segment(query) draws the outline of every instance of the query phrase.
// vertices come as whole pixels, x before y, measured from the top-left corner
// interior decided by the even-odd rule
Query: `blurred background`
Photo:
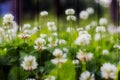
[[[107,4],[106,4],[102,6],[99,3],[99,1],[105,1],[107,3],[111,0],[109,0],[0,0],[0,16],[1,18],[4,14],[8,13],[12,13],[15,17],[15,21],[16,20],[18,24],[22,23],[22,21],[27,20],[32,20],[38,16],[39,16],[39,13],[44,10],[48,11],[50,15],[51,14],[57,16],[57,20],[58,19],[65,16],[65,14],[64,14],[66,9],[69,8],[74,8],[76,11],[76,16],[79,16],[79,12],[82,10],[86,9],[88,7],[93,7],[95,10],[95,14],[98,16],[95,16],[99,19],[100,17],[104,17],[106,14],[107,16],[113,24],[117,24],[119,20],[119,0],[112,0],[111,1],[109,5],[108,3],[108,6],[106,6]]]

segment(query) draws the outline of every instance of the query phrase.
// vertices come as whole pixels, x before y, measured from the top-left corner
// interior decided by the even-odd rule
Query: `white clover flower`
[[[46,46],[46,42],[45,39],[41,38],[37,38],[35,41],[35,45],[34,48],[40,51],[46,49],[45,44]]]
[[[60,45],[65,45],[66,43],[67,42],[63,39],[59,39],[61,40],[58,40]]]
[[[79,15],[80,19],[86,20],[87,18],[88,20],[89,15],[87,11],[81,11]]]
[[[76,59],[71,61],[73,62],[71,63],[75,64],[79,64],[79,60]]]
[[[53,53],[54,56],[58,58],[64,57],[63,56],[63,51],[59,49],[55,49]]]
[[[94,13],[94,9],[91,7],[89,7],[85,10],[89,13],[87,14],[93,14]]]
[[[118,31],[117,27],[113,26],[114,25],[109,25],[107,29],[110,34],[113,34],[117,33],[117,29]]]
[[[96,33],[94,37],[95,42],[96,41],[98,41],[102,38],[101,37],[100,33]]]
[[[87,31],[91,29],[91,25],[87,25],[85,28]]]
[[[3,18],[3,24],[9,26],[13,23],[14,17],[12,14],[5,14]]]
[[[42,38],[46,38],[48,36],[45,34],[40,34],[41,39]]]
[[[84,34],[80,34],[76,40],[75,39],[75,44],[78,45],[89,45],[91,39],[91,35],[86,33]]]
[[[96,32],[106,32],[106,30],[104,26],[100,26],[96,27]]]
[[[22,33],[18,35],[19,38],[24,39],[28,39],[31,35],[30,34]]]
[[[67,27],[66,32],[70,33],[71,31],[74,32],[76,30],[72,27]]]
[[[101,5],[104,7],[109,7],[110,3],[111,5],[112,0],[100,0],[98,1],[100,4]]]
[[[57,29],[57,27],[55,26],[51,26],[53,27],[48,27],[48,30],[51,31],[56,31]]]
[[[66,53],[68,53],[68,48],[65,48],[64,46],[63,51]]]
[[[53,32],[52,35],[56,37],[58,36],[58,33],[57,32]]]
[[[24,79],[27,80],[37,80],[33,78],[27,78],[29,79]]]
[[[38,27],[34,27],[31,31],[32,34],[36,33],[38,31]]]
[[[103,55],[105,55],[109,54],[109,51],[106,49],[105,48],[102,52]]]
[[[102,78],[107,79],[114,79],[118,76],[116,74],[117,72],[117,67],[115,65],[108,63],[104,63],[102,67],[101,68],[101,74]]]
[[[35,57],[30,55],[31,56],[25,56],[21,64],[21,66],[22,66],[24,70],[28,70],[28,71],[36,69],[38,65],[36,61],[36,58]]]
[[[71,15],[75,14],[75,10],[73,9],[66,9],[65,12],[66,15]]]
[[[93,21],[89,24],[93,27],[96,27],[97,26],[97,22],[95,21]]]
[[[67,21],[76,21],[76,17],[72,15],[68,15],[70,16],[67,16],[66,20],[67,18]]]
[[[101,25],[107,25],[107,23],[108,23],[106,18],[100,18],[99,23]]]
[[[79,31],[83,31],[85,29],[82,27],[78,28],[77,29],[78,33]]]
[[[93,57],[93,53],[87,53],[80,51],[79,51],[76,56],[80,61],[90,61]]]
[[[29,24],[24,24],[22,29],[25,30],[26,29],[30,29],[31,25]]]
[[[56,24],[55,26],[55,22],[49,22],[47,23],[48,29],[48,30],[52,31],[56,31],[57,29]]]
[[[120,45],[116,44],[112,47],[119,49],[120,49]]]
[[[46,11],[41,11],[40,13],[40,17],[41,15],[43,17],[48,15],[48,12]]]
[[[55,22],[47,22],[47,25],[48,27],[55,26]]]
[[[58,44],[58,39],[54,39],[51,37],[49,37],[48,40],[49,43],[48,46],[49,47],[53,48],[57,46]]]
[[[94,74],[93,74],[88,71],[84,71],[86,72],[83,72],[79,78],[79,80],[95,80]]]
[[[4,35],[5,31],[4,29],[0,27],[0,36]]]
[[[57,65],[65,63],[67,61],[66,56],[65,52],[64,54],[63,51],[57,48],[56,48],[53,53],[53,54],[55,57],[56,58],[51,60],[52,63]]]
[[[83,31],[79,31],[79,36],[83,34],[88,34],[88,32],[84,30]]]
[[[59,58],[61,59],[56,58],[54,59],[52,59],[51,62],[56,65],[62,64],[66,62],[68,60],[65,58]]]
[[[50,76],[45,79],[43,80],[55,80],[57,79],[53,76]]]

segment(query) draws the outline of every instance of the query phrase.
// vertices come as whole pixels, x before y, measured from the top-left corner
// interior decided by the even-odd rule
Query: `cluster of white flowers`
[[[75,40],[75,44],[78,45],[88,45],[89,44],[91,39],[91,35],[89,34],[85,31],[80,31],[79,34],[78,38]]]
[[[96,32],[106,32],[106,30],[104,26],[100,26],[96,27]]]
[[[13,22],[14,16],[11,14],[7,14],[3,17],[3,21],[4,27],[0,27],[0,42],[7,41],[5,42],[9,42],[13,40],[14,39],[16,39],[17,32],[18,28],[18,26],[14,20]]]
[[[14,17],[12,14],[5,14],[3,18],[3,25],[8,26],[9,26],[13,23]]]
[[[66,17],[67,21],[76,21],[76,17],[74,16],[75,12],[75,10],[73,9],[67,9],[66,8],[65,13],[67,15],[67,19]]]
[[[55,57],[56,58],[51,60],[52,63],[57,65],[65,63],[67,60],[65,52],[64,54],[63,51],[57,48],[56,48],[53,53],[53,54]]]
[[[37,27],[33,27],[31,30],[31,25],[29,24],[24,24],[22,28],[20,28],[21,33],[18,35],[19,38],[24,39],[28,39],[30,36],[38,31],[38,28]]]
[[[36,61],[36,58],[35,57],[30,55],[31,56],[25,56],[21,64],[21,66],[22,66],[24,70],[28,70],[28,71],[36,69],[38,65]]]
[[[80,50],[79,51],[76,56],[80,61],[90,61],[93,57],[93,53],[87,53]]]
[[[57,29],[56,24],[55,26],[55,22],[47,22],[48,30],[52,31],[56,31]]]
[[[40,14],[41,17],[44,17],[48,15],[48,12],[46,11],[41,11]]]
[[[82,73],[79,79],[80,80],[95,80],[94,74],[90,73],[89,71],[86,71]]]
[[[45,79],[43,80],[55,80],[57,79],[53,76],[50,76]]]
[[[104,63],[102,67],[101,68],[101,72],[102,78],[107,79],[114,79],[118,76],[116,74],[117,72],[117,67],[115,65],[108,63]]]
[[[37,38],[35,41],[35,46],[33,47],[39,51],[46,49],[45,44],[46,46],[46,42],[45,39],[41,38]]]
[[[94,13],[94,9],[92,7],[88,7],[86,10],[82,10],[79,14],[80,19],[86,20],[87,18],[88,20],[89,15],[93,14]]]

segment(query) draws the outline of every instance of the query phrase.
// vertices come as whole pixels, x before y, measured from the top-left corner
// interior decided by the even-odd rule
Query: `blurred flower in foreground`
[[[3,25],[8,26],[10,26],[13,22],[14,16],[11,14],[5,14],[3,18]]]
[[[89,72],[90,71],[86,71],[84,72],[83,72],[79,78],[79,80],[95,80],[94,76],[95,75]]]
[[[81,11],[79,15],[80,19],[86,20],[87,18],[88,20],[89,15],[87,11]]]
[[[87,53],[80,50],[79,51],[76,56],[80,61],[88,61],[92,59],[93,57],[93,53]]]
[[[41,11],[40,14],[41,17],[44,17],[48,15],[48,12],[46,11]]]
[[[116,74],[117,72],[117,67],[115,65],[108,63],[104,63],[102,67],[101,68],[101,72],[102,78],[107,79],[114,79],[118,76]]]
[[[75,10],[73,9],[66,9],[65,12],[66,15],[71,15],[75,14]]]
[[[43,80],[55,80],[57,79],[53,76],[50,76],[47,78]]]
[[[22,66],[24,70],[28,70],[28,71],[36,69],[38,65],[36,61],[36,58],[35,57],[30,55],[31,56],[25,56],[23,62],[22,60],[21,66]]]

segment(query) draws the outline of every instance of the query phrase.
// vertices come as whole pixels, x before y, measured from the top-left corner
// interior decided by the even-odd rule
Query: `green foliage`
[[[76,73],[75,75],[75,70],[74,66],[69,59],[67,62],[62,65],[58,66],[54,69],[51,71],[50,75],[52,75],[56,76],[56,79],[59,80],[76,80],[75,77]],[[48,76],[49,76],[49,75],[48,74]]]

